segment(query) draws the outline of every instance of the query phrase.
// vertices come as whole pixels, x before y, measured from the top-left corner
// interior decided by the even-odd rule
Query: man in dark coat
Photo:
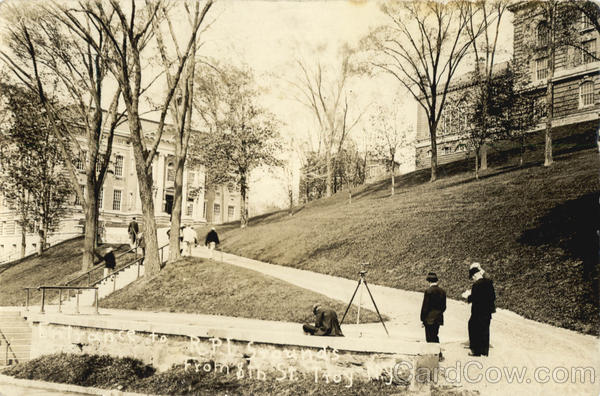
[[[471,316],[468,323],[469,345],[471,351],[468,355],[475,356],[488,356],[489,350],[489,329],[492,315],[495,311],[495,293],[492,281],[481,267],[479,263],[473,263],[469,270],[469,276],[473,283],[470,293],[468,290],[462,295],[467,298],[467,302],[471,304]]]
[[[313,313],[315,316],[315,325],[305,324],[303,326],[304,333],[309,333],[310,335],[323,336],[343,336],[336,312],[330,309],[323,308],[318,304],[313,305]]]
[[[443,314],[446,309],[446,292],[437,285],[438,279],[436,274],[430,271],[426,279],[430,284],[429,288],[424,293],[424,297],[421,310],[420,319],[425,327],[426,341],[429,343],[439,343],[439,338],[438,336],[439,328],[443,323]]]
[[[210,257],[212,260],[213,256],[214,250],[219,243],[220,243],[217,232],[216,233],[215,227],[211,227],[211,229],[207,234],[205,240],[205,245],[210,251]]]
[[[131,245],[134,246],[136,242],[138,233],[139,233],[139,227],[135,217],[134,216],[132,220],[129,224],[128,228],[128,232],[130,236],[131,241]]]
[[[105,251],[105,253],[103,256],[99,254],[96,252],[93,253],[101,260],[97,263],[105,262],[104,272],[103,277],[109,276],[107,275],[114,270],[116,266],[116,259],[112,247],[108,247]]]

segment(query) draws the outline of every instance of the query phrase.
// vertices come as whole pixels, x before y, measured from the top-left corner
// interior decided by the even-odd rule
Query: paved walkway
[[[470,313],[469,304],[454,300],[448,300],[444,326],[439,331],[446,360],[440,366],[446,369],[458,369],[459,382],[465,387],[478,389],[485,395],[589,395],[600,393],[600,344],[597,338],[526,319],[510,311],[499,309],[493,318],[491,326],[491,348],[489,357],[471,358],[462,343],[468,340],[467,323]],[[257,271],[344,302],[349,301],[356,286],[357,281],[262,262],[215,251],[215,260]],[[370,284],[370,289],[381,312],[390,317],[388,328],[392,336],[411,340],[423,340],[424,332],[419,321],[422,293],[413,292]],[[386,336],[380,323],[352,326],[368,336]],[[195,256],[205,258],[210,254],[205,247],[197,247],[191,252]],[[512,369],[525,374],[521,380],[508,378]],[[589,368],[586,378],[581,378],[579,368]],[[372,308],[367,292],[362,297],[368,308]],[[456,374],[449,373],[450,377],[455,378]]]

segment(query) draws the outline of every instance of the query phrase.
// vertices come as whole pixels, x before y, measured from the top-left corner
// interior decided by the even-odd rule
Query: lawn
[[[25,294],[24,287],[35,287],[43,285],[60,285],[72,278],[81,270],[81,250],[83,246],[83,238],[81,237],[61,243],[50,248],[41,255],[28,258],[9,264],[0,266],[0,306],[20,306],[25,304]],[[39,292],[33,291],[31,295],[31,303],[38,304]],[[129,249],[127,245],[113,245],[117,248],[116,255]]]
[[[351,205],[344,192],[296,208],[294,216],[288,216],[286,210],[251,219],[249,227],[242,231],[234,223],[218,228],[224,250],[244,256],[283,265],[354,279],[361,262],[370,262],[369,280],[373,283],[411,290],[422,290],[425,274],[435,270],[450,297],[458,299],[469,283],[467,273],[470,262],[479,261],[494,279],[498,306],[512,310],[529,318],[588,333],[596,333],[599,325],[598,290],[598,240],[595,231],[600,221],[598,207],[598,155],[594,142],[594,129],[588,129],[575,134],[555,135],[554,152],[555,163],[550,167],[542,167],[542,135],[533,138],[524,166],[518,167],[515,152],[492,152],[489,159],[490,169],[483,172],[479,181],[474,179],[470,162],[459,162],[441,167],[439,181],[428,183],[429,169],[422,170],[396,178],[397,193],[391,198],[387,180],[355,189]]]
[[[246,269],[202,259],[188,257],[168,265],[154,278],[147,280],[143,279],[100,300],[100,307],[170,312],[182,312],[242,317],[266,320],[285,321],[301,323],[315,321],[310,308],[318,302],[337,311],[340,318],[346,308],[346,304],[328,298],[320,294],[291,285],[283,281]],[[378,321],[378,317],[374,312],[365,309],[361,310],[361,321],[365,323]],[[352,306],[349,314],[351,318],[356,316],[356,308]]]

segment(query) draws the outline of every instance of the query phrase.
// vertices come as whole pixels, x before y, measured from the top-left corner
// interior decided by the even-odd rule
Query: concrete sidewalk
[[[469,388],[478,390],[485,395],[524,395],[528,396],[558,394],[588,395],[600,393],[600,345],[598,338],[526,319],[508,310],[498,309],[492,320],[490,330],[492,347],[489,357],[469,357],[462,343],[468,340],[467,325],[470,314],[470,306],[464,302],[448,299],[444,325],[440,330],[441,345],[447,360],[439,365],[444,369],[458,369],[458,380],[454,382]],[[215,252],[214,260],[256,271],[344,302],[349,302],[358,281],[258,261],[225,253]],[[407,340],[424,340],[425,335],[419,320],[423,294],[381,286],[368,284],[381,313],[391,319],[386,324],[393,338],[398,337]],[[385,337],[385,333],[380,323],[352,325],[353,329],[365,336]],[[512,368],[519,370],[525,369],[525,377],[521,380],[510,379],[507,373]],[[192,252],[193,257],[207,258],[210,253],[205,247],[195,247]],[[592,375],[582,379],[575,375],[577,368],[591,368]],[[362,296],[363,306],[373,309],[369,296],[365,291]],[[554,372],[561,373],[566,371],[570,374],[564,382],[560,375],[554,378]],[[501,371],[500,379],[496,380],[496,371]],[[346,323],[356,319],[347,317]],[[350,326],[344,325],[344,332]]]

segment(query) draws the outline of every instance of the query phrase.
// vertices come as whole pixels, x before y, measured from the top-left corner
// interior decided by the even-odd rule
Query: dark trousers
[[[489,330],[491,318],[490,316],[486,316],[472,315],[468,323],[468,329],[470,346],[471,352],[475,355],[482,355],[487,356],[489,351]]]
[[[438,336],[440,324],[435,324],[427,325],[429,324],[424,324],[425,329],[426,341],[429,343],[439,343],[439,338]]]
[[[308,324],[304,324],[303,327],[303,331],[312,335],[314,335],[318,330],[319,329],[315,326]]]

